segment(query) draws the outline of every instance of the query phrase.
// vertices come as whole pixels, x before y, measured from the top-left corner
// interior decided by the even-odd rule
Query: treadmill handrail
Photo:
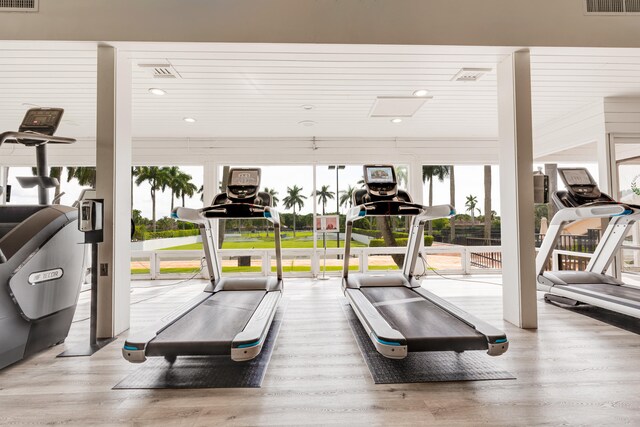
[[[456,214],[455,208],[448,204],[432,206],[426,206],[402,201],[386,200],[366,203],[352,208],[348,212],[345,225],[346,231],[344,247],[345,249],[344,255],[343,276],[344,279],[348,278],[349,271],[350,245],[354,222],[366,216],[368,211],[376,210],[379,206],[387,206],[387,210],[391,210],[390,206],[397,206],[397,214],[402,215],[403,208],[413,212],[417,211],[419,213],[413,215],[408,212],[405,215],[414,217],[407,247],[403,268],[403,272],[407,277],[411,278],[414,272],[421,244],[420,240],[426,221],[442,218],[448,218]]]
[[[40,141],[44,144],[52,143],[55,144],[71,144],[76,142],[76,139],[72,138],[64,137],[53,136],[34,132],[21,132],[12,131],[8,132],[0,133],[0,146],[6,142],[12,141],[15,143],[23,143],[19,140],[32,140]]]
[[[228,219],[239,218],[235,216],[229,216],[227,208],[234,204],[221,204],[197,209],[182,207],[176,207],[172,213],[172,217],[179,220],[198,224],[200,225],[203,242],[211,237],[211,219]],[[278,280],[282,280],[283,275],[281,243],[281,225],[279,213],[275,208],[268,206],[249,204],[241,204],[254,213],[262,213],[263,217],[273,224],[276,256],[276,273]],[[218,266],[215,244],[204,244],[205,255],[209,264],[214,263]],[[216,274],[217,269],[209,269],[211,276],[219,276],[219,272]],[[220,277],[212,277],[212,282]],[[212,213],[216,213],[213,215],[207,215]]]
[[[636,217],[640,216],[640,210],[633,206],[622,204],[608,204],[595,205],[573,208],[564,208],[557,212],[552,219],[549,225],[547,232],[536,257],[536,276],[543,274],[544,267],[555,248],[558,240],[566,224],[573,221],[591,218],[625,218],[627,223],[634,221]],[[609,224],[609,228],[613,224]]]

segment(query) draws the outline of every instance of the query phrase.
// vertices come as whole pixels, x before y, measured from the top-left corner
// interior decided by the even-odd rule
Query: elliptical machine
[[[63,115],[63,109],[36,108],[28,110],[18,132],[7,132],[0,134],[0,146],[4,143],[16,143],[35,148],[37,159],[36,177],[18,177],[19,184],[27,188],[38,187],[38,205],[20,205],[0,206],[0,287],[4,288],[0,292],[0,369],[18,361],[41,350],[63,342],[68,334],[75,311],[82,281],[85,252],[83,245],[83,237],[77,227],[78,213],[76,208],[58,205],[49,205],[48,190],[58,185],[58,181],[48,175],[46,149],[48,144],[74,144],[74,139],[53,136]]]

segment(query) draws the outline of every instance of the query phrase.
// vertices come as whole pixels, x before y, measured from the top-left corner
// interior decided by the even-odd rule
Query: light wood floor
[[[135,368],[119,355],[123,337],[90,358],[55,358],[62,346],[49,350],[0,372],[0,425],[66,424],[75,425],[331,425],[520,425],[640,425],[640,336],[616,328],[586,317],[539,302],[540,330],[522,331],[501,321],[501,286],[430,278],[425,286],[472,313],[506,330],[512,347],[505,355],[492,360],[517,376],[517,380],[473,382],[375,385],[355,343],[338,302],[340,295],[338,280],[313,282],[299,279],[286,281],[286,297],[290,300],[278,341],[262,389],[156,390],[110,390],[113,386]],[[202,282],[162,287],[162,282],[134,283],[132,315],[133,327],[142,327],[204,288]],[[67,345],[84,340],[88,323],[84,321],[75,324]],[[78,320],[88,316],[85,302],[78,310]]]

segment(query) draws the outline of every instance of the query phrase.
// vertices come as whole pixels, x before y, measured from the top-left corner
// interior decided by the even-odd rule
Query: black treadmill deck
[[[219,291],[188,312],[158,334],[158,336],[147,344],[146,356],[210,355],[217,355],[230,354],[231,348],[231,343],[237,334],[243,330],[267,292],[261,291]]]
[[[488,345],[487,338],[469,325],[407,287],[363,287],[359,289],[366,298],[370,301],[391,327],[397,330],[406,337],[409,351],[451,351],[480,350],[487,349]]]

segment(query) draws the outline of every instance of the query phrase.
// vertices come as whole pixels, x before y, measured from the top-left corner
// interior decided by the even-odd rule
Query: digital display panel
[[[568,169],[562,171],[565,183],[569,186],[576,185],[580,186],[583,185],[594,185],[587,171],[583,169]]]
[[[229,186],[252,186],[256,187],[259,186],[259,170],[233,170],[229,182]]]
[[[395,183],[393,172],[393,168],[388,166],[374,166],[366,168],[366,183],[380,183],[391,184]]]

